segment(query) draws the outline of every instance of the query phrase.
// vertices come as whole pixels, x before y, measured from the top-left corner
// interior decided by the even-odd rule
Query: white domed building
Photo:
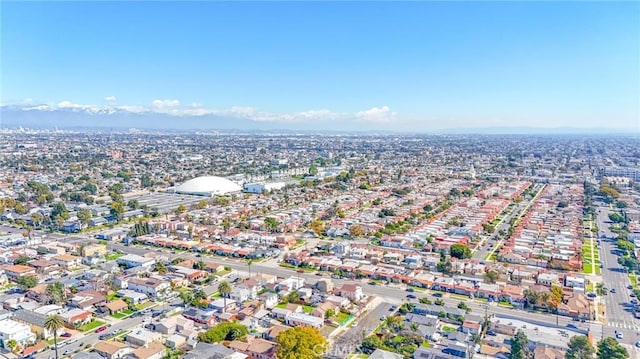
[[[211,197],[217,195],[222,195],[230,193],[239,192],[242,190],[241,186],[225,178],[214,176],[205,176],[201,177],[198,177],[185,182],[175,188],[175,193],[183,194],[187,194]]]

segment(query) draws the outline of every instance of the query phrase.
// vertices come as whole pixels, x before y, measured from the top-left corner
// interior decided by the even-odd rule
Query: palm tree
[[[228,294],[231,292],[231,285],[226,281],[224,281],[219,284],[218,289],[219,293],[223,296],[224,302],[224,304],[223,313],[226,309],[226,302]]]
[[[251,277],[251,266],[253,262],[253,260],[252,259],[248,259],[247,262],[249,273],[249,277]]]
[[[51,315],[46,318],[44,325],[44,328],[48,330],[53,332],[54,340],[54,345],[55,355],[56,359],[58,359],[58,355],[57,332],[58,330],[63,327],[64,320],[58,315]]]

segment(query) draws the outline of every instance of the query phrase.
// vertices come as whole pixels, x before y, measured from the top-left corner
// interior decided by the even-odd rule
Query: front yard
[[[85,332],[97,329],[99,327],[100,327],[106,323],[104,322],[99,320],[95,320],[82,326],[78,328],[78,331],[83,332]]]
[[[152,306],[156,303],[153,302],[143,302],[145,303],[136,304],[135,307],[137,311],[140,311]]]

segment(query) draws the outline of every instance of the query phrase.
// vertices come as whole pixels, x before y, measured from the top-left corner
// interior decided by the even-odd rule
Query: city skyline
[[[458,3],[422,2],[401,3],[203,2],[187,3],[157,2],[127,3],[96,2],[26,3],[6,2],[2,3],[2,126],[32,125],[91,126],[127,125],[131,127],[216,129],[237,125],[243,129],[384,130],[407,132],[479,128],[548,128],[607,129],[637,132],[640,128],[640,45],[636,39],[640,29],[639,3]]]

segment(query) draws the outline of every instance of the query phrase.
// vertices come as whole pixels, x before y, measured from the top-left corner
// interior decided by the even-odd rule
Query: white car
[[[616,338],[619,339],[623,339],[623,333],[621,332],[616,331],[615,334]]]

